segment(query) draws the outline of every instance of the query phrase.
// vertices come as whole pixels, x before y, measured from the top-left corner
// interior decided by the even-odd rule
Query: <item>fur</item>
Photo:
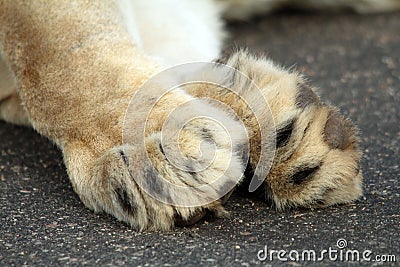
[[[86,206],[97,212],[106,212],[138,229],[170,229],[176,225],[188,225],[200,220],[208,211],[222,217],[227,214],[223,207],[239,177],[246,185],[260,162],[263,123],[274,122],[277,130],[277,150],[274,158],[261,159],[272,163],[270,173],[262,178],[263,184],[257,192],[280,208],[295,206],[316,207],[353,201],[362,194],[362,179],[357,132],[349,120],[342,117],[335,108],[324,104],[300,74],[283,69],[267,59],[254,57],[245,51],[240,51],[221,61],[233,69],[226,78],[226,86],[238,89],[242,96],[212,85],[197,84],[169,91],[159,100],[147,118],[147,126],[144,136],[144,145],[123,142],[123,129],[140,129],[139,121],[144,118],[140,108],[153,100],[151,95],[140,95],[139,106],[129,107],[131,98],[153,76],[169,66],[189,61],[209,61],[219,56],[225,35],[222,17],[241,18],[256,13],[260,5],[265,10],[271,10],[272,1],[257,1],[221,0],[217,1],[149,0],[88,1],[0,0],[0,118],[8,122],[29,126],[56,144],[62,151],[68,174],[75,191]],[[194,162],[182,169],[172,164],[165,151],[176,149],[171,143],[162,144],[163,134],[173,136],[178,133],[179,148],[186,159],[200,159],[212,162],[204,170],[196,171]],[[189,121],[183,128],[178,122],[183,118],[172,112],[191,100],[196,103],[181,114],[207,111],[231,128],[229,135],[218,123],[201,118]],[[369,9],[362,1],[354,1],[354,8],[360,11],[379,10],[398,7],[398,1],[388,0]],[[176,185],[197,189],[207,185],[207,191],[183,194],[176,190]],[[250,141],[249,160],[243,151],[247,136],[241,133],[242,122],[246,128]],[[230,108],[217,107],[209,100],[196,101],[199,97],[214,98]],[[256,87],[250,86],[239,79],[238,72],[250,78]],[[189,161],[183,160],[174,152],[171,159],[186,166]],[[157,199],[147,193],[143,186],[150,190],[157,191],[163,199]],[[269,105],[269,110],[257,96],[258,87]],[[173,120],[168,129],[164,131],[164,123],[171,113]],[[252,112],[252,106],[261,111],[257,119]],[[131,108],[133,118],[126,120],[126,112]],[[250,99],[250,106],[242,100],[241,96]],[[210,76],[215,75],[209,71],[200,75]],[[136,137],[137,132],[133,131],[130,137]],[[148,155],[149,160],[145,161],[142,155]],[[221,182],[215,182],[220,177],[225,177]],[[340,6],[344,5],[342,1],[335,1]],[[235,111],[237,118],[228,109]]]

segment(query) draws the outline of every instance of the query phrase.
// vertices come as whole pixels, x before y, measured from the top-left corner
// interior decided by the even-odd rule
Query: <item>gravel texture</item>
[[[346,266],[351,263],[342,261],[305,262],[259,261],[256,254],[267,245],[269,249],[291,251],[337,249],[337,240],[346,239],[348,249],[361,251],[372,250],[371,259],[378,255],[395,255],[398,263],[361,262],[366,266],[397,266],[400,261],[400,159],[400,13],[364,16],[346,13],[330,14],[287,13],[260,17],[250,22],[236,23],[229,26],[231,33],[230,42],[239,46],[246,45],[254,53],[267,53],[270,57],[286,66],[291,66],[305,73],[319,89],[323,99],[340,107],[343,113],[352,118],[359,127],[362,135],[362,149],[364,153],[362,164],[365,180],[364,197],[354,204],[315,210],[300,209],[279,212],[256,200],[235,195],[227,205],[232,218],[200,223],[191,228],[178,229],[167,233],[138,233],[107,215],[93,213],[84,207],[70,185],[60,153],[49,141],[29,129],[0,123],[0,266],[42,265],[157,266],[250,266],[264,264],[278,266],[299,266],[306,265]]]

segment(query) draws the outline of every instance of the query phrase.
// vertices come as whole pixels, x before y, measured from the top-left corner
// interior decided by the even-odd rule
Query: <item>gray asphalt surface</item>
[[[167,233],[139,233],[107,215],[93,213],[84,207],[72,189],[67,177],[60,152],[48,141],[29,129],[0,123],[0,266],[79,265],[119,266],[123,265],[160,266],[250,266],[262,264],[271,264],[278,266],[324,265],[329,266],[400,266],[400,256],[400,167],[400,13],[365,16],[350,14],[319,14],[292,13],[267,16],[244,23],[236,23],[230,26],[232,43],[246,45],[255,53],[266,52],[270,57],[286,66],[293,66],[308,75],[315,85],[320,86],[323,99],[340,107],[343,113],[351,117],[360,128],[362,135],[364,186],[365,196],[354,204],[315,210],[300,209],[279,212],[256,200],[235,195],[227,205],[232,218],[204,222],[191,228],[178,229]],[[314,250],[318,253],[325,249],[338,249],[336,245],[339,238],[347,241],[347,249],[361,251],[372,250],[371,259],[378,255],[396,255],[397,263],[362,262],[354,264],[340,260],[332,261],[326,260],[318,263],[306,262],[259,261],[256,254],[267,245],[270,250]]]

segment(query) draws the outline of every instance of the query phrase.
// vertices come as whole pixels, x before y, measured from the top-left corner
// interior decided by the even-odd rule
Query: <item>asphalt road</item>
[[[139,233],[107,215],[93,213],[84,207],[72,189],[67,177],[60,152],[47,140],[29,129],[0,123],[0,266],[77,265],[119,266],[123,265],[164,266],[248,266],[272,263],[268,260],[261,263],[256,255],[266,246],[271,250],[299,251],[314,250],[318,253],[329,248],[341,251],[356,250],[362,253],[366,250],[372,251],[369,256],[374,260],[376,255],[395,255],[398,263],[361,262],[366,266],[400,266],[400,185],[398,181],[400,173],[400,13],[365,16],[350,14],[291,14],[270,15],[249,22],[230,25],[232,43],[246,45],[256,53],[265,52],[273,59],[287,66],[293,66],[308,75],[315,85],[320,86],[323,99],[340,107],[343,112],[354,120],[361,130],[363,155],[362,165],[364,176],[364,197],[354,204],[315,210],[300,209],[278,212],[261,202],[235,195],[227,206],[232,218],[201,223],[191,228],[178,229],[169,233],[151,232]],[[273,265],[295,266],[306,265],[346,266],[351,263],[338,259],[330,261],[326,253],[324,262],[279,262],[275,253]],[[336,246],[339,239],[345,239],[348,245],[341,250]]]

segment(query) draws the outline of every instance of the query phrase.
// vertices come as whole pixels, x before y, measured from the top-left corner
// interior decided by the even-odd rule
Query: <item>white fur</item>
[[[218,5],[211,0],[117,0],[124,18],[128,31],[135,40],[146,53],[159,59],[162,64],[167,66],[174,65],[190,61],[209,61],[217,58],[220,52],[224,35]]]

